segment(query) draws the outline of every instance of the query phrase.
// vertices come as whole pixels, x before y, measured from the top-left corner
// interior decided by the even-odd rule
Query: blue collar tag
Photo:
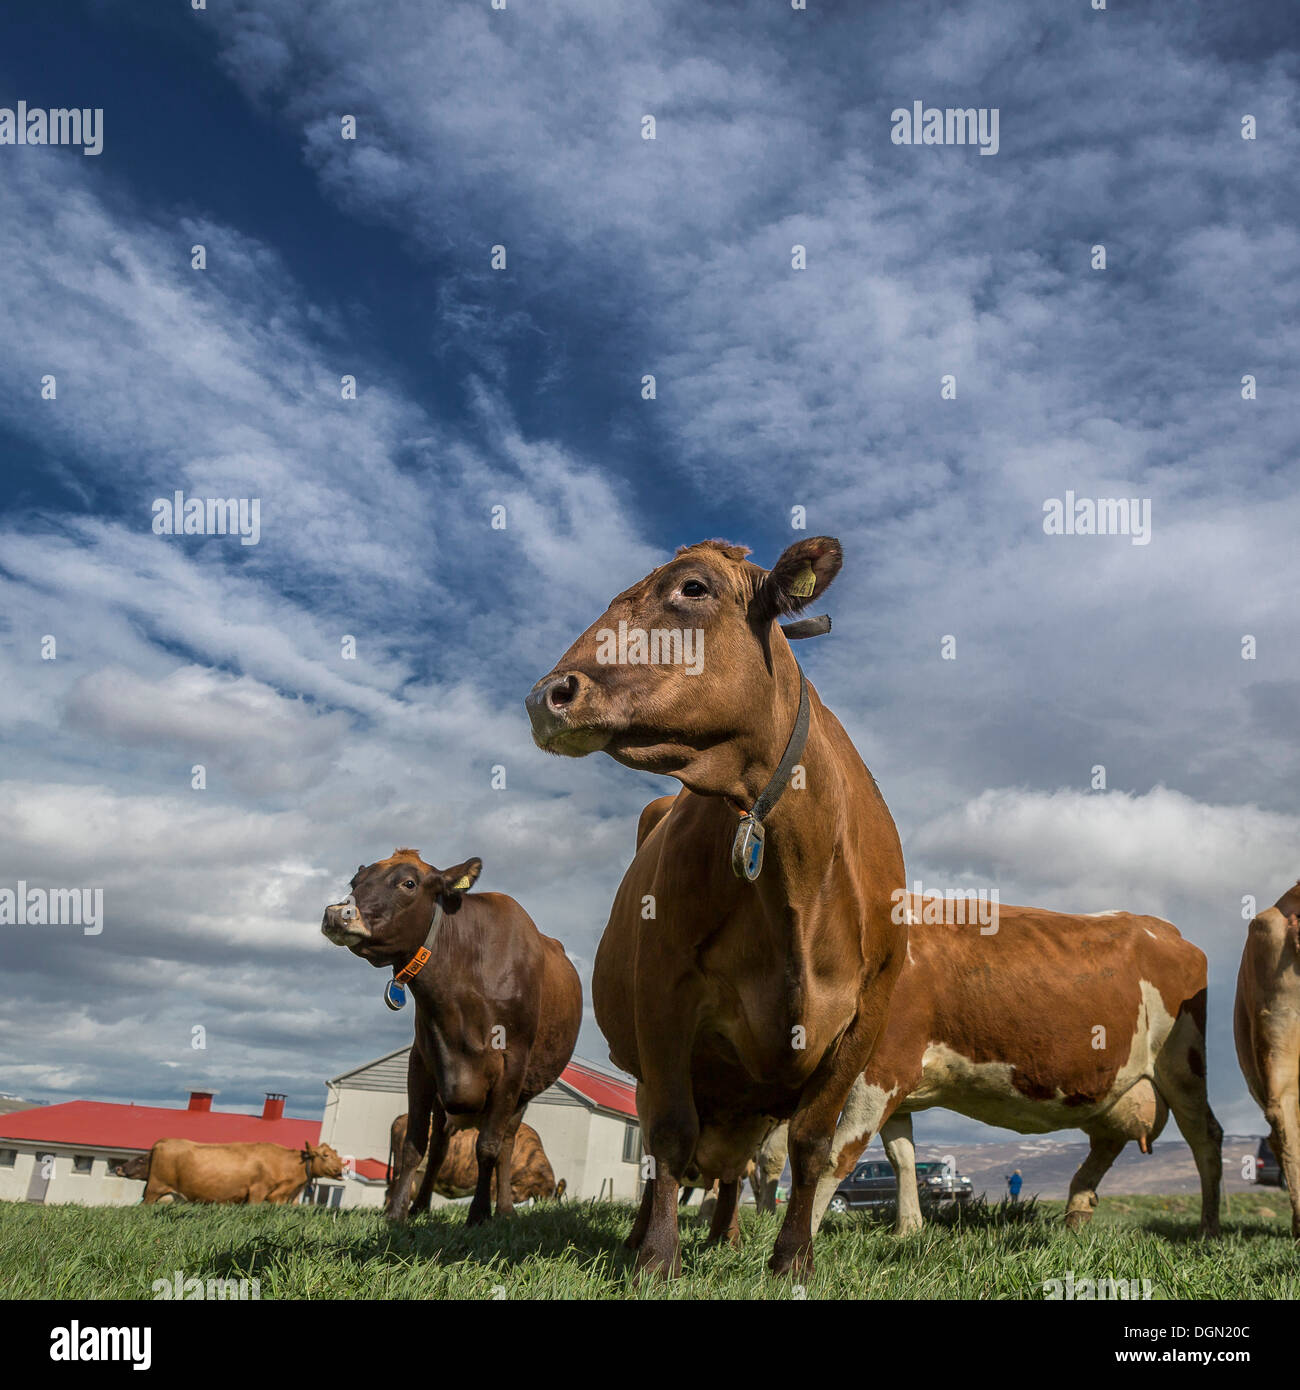
[[[734,836],[732,851],[732,867],[737,876],[751,882],[755,881],[761,872],[764,848],[764,832],[762,823],[751,814],[746,814],[741,819]]]
[[[384,992],[384,1002],[390,1010],[398,1011],[405,1007],[407,1000],[406,989],[394,980],[387,983]]]

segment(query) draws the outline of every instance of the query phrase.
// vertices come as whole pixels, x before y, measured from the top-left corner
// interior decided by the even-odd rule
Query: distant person
[[[1021,1174],[1019,1170],[1014,1170],[1012,1174],[1006,1179],[1010,1197],[1010,1200],[1014,1203],[1018,1203],[1023,1181]]]

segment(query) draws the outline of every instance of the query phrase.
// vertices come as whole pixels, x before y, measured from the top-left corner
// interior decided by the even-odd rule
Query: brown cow
[[[1300,1240],[1300,887],[1298,883],[1251,921],[1239,971],[1234,1012],[1234,1029],[1238,1059],[1252,1097],[1262,1109],[1271,1130],[1271,1146],[1284,1175],[1293,1211],[1292,1234]]]
[[[147,1180],[149,1171],[150,1155],[146,1153],[137,1155],[129,1159],[123,1160],[114,1165],[112,1171],[114,1176],[143,1181]]]
[[[520,1123],[513,1150],[511,1187],[514,1202],[562,1198],[566,1185],[564,1181],[557,1183],[537,1132],[526,1123]],[[433,1191],[446,1198],[461,1198],[472,1195],[477,1185],[476,1153],[477,1130],[461,1129],[449,1135],[444,1157],[433,1182]],[[407,1128],[407,1114],[401,1114],[394,1120],[390,1133],[388,1197],[393,1196],[397,1175],[394,1157],[403,1151]],[[427,1155],[418,1168],[417,1179],[422,1182],[427,1166]]]
[[[204,1203],[291,1204],[311,1179],[323,1177],[336,1178],[343,1176],[342,1158],[329,1145],[307,1145],[300,1151],[272,1143],[208,1144],[179,1139],[163,1139],[154,1144],[149,1156],[147,1184],[143,1198],[144,1204],[181,1200]]]
[[[1163,919],[1116,911],[1080,916],[1005,905],[978,913],[969,899],[922,899],[909,894],[898,903],[910,923],[907,959],[898,980],[887,1027],[851,1096],[837,1127],[833,1165],[818,1187],[817,1220],[868,1142],[879,1131],[899,1180],[898,1231],[920,1229],[911,1114],[935,1106],[1025,1134],[1080,1128],[1091,1138],[1090,1153],[1071,1182],[1065,1223],[1075,1229],[1090,1219],[1097,1202],[1096,1187],[1129,1139],[1148,1152],[1171,1111],[1196,1160],[1202,1190],[1201,1233],[1218,1234],[1222,1131],[1209,1106],[1206,1088],[1206,957]]]
[[[578,757],[601,750],[630,768],[675,776],[686,788],[644,839],[619,888],[595,963],[592,999],[614,1063],[638,1078],[637,1105],[655,1167],[631,1236],[639,1270],[678,1272],[677,1187],[691,1165],[723,1181],[709,1240],[736,1243],[739,1180],[754,1150],[777,1120],[791,1118],[793,1196],[770,1263],[777,1272],[811,1271],[813,1199],[840,1109],[874,1046],[905,951],[906,927],[891,918],[891,893],[905,881],[899,837],[877,786],[839,722],[805,681],[778,620],[822,595],[842,565],[838,541],[816,536],[792,544],[770,573],[745,560],[746,549],[715,540],[688,547],[619,596],[526,698],[535,741],[547,751]]]
[[[498,1216],[512,1213],[513,1147],[526,1105],[555,1081],[570,1060],[582,1020],[581,984],[559,941],[543,936],[517,901],[498,893],[468,894],[483,867],[477,857],[444,872],[429,865],[412,849],[398,849],[387,859],[357,869],[348,901],[326,907],[321,930],[327,938],[408,982],[416,1007],[414,1044],[409,1057],[407,1090],[410,1127],[401,1151],[398,1181],[385,1209],[394,1220],[427,1210],[451,1129],[476,1128],[477,1183],[467,1220],[474,1225],[491,1217],[494,1174]],[[426,1148],[430,1158],[412,1208],[411,1189]]]

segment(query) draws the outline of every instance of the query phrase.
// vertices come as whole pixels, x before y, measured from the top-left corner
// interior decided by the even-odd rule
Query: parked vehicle
[[[895,1203],[897,1199],[897,1183],[890,1163],[882,1160],[866,1160],[858,1163],[850,1175],[843,1180],[832,1197],[828,1207],[828,1211],[840,1213]],[[954,1170],[949,1170],[944,1163],[931,1161],[916,1163],[918,1191],[922,1202],[936,1205],[952,1202],[964,1203],[972,1198],[971,1180]]]
[[[1285,1187],[1285,1181],[1279,1161],[1273,1152],[1267,1138],[1260,1138],[1257,1145],[1255,1179],[1256,1184],[1277,1187]]]

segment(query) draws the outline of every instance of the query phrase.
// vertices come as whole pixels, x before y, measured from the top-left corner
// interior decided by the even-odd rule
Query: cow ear
[[[441,875],[444,893],[461,894],[469,891],[477,880],[481,872],[483,862],[478,858],[472,858],[452,868],[442,871]]]
[[[795,543],[786,549],[760,586],[754,601],[755,616],[763,623],[781,616],[796,613],[823,594],[840,570],[842,563],[841,544],[833,537],[819,536],[806,538]]]

